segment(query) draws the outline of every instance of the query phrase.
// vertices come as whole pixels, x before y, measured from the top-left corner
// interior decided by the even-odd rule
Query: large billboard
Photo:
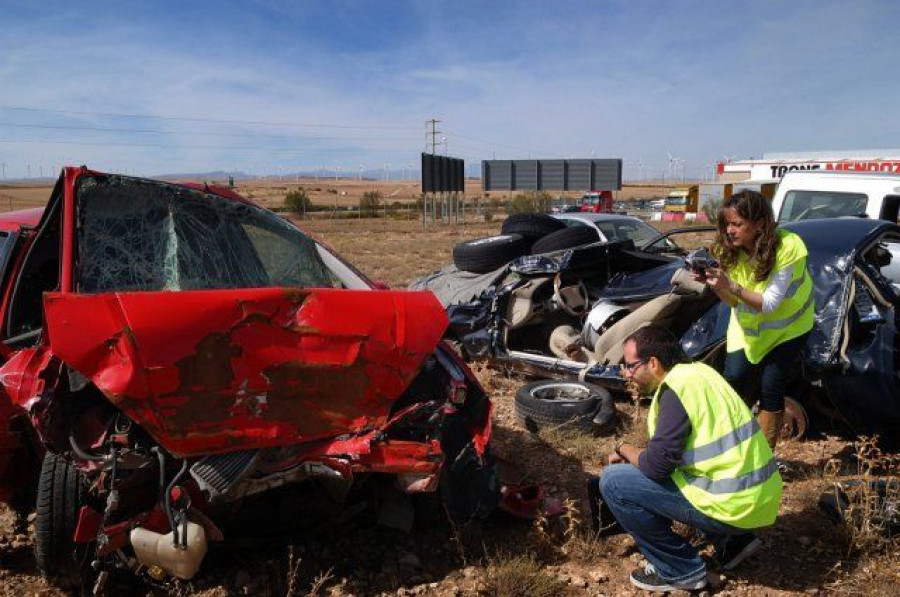
[[[507,191],[518,190],[541,191],[563,191],[570,190],[581,191],[620,190],[622,182],[622,159],[548,159],[546,160],[482,160],[482,186],[484,191]]]
[[[464,192],[464,160],[462,159],[425,153],[421,153],[422,193],[449,192]]]

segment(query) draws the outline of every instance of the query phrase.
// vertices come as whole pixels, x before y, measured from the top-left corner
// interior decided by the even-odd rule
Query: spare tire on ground
[[[526,384],[518,389],[515,398],[514,408],[518,423],[530,431],[535,432],[541,429],[553,427],[564,427],[589,432],[609,427],[615,418],[615,409],[612,396],[607,390],[596,385],[584,382],[569,381],[545,380]]]
[[[599,234],[595,228],[584,226],[578,226],[574,227],[570,227],[554,232],[543,237],[534,242],[531,249],[531,254],[541,254],[565,250],[598,242],[600,239]]]
[[[566,228],[565,223],[560,220],[546,214],[532,213],[511,214],[503,223],[501,229],[501,234],[518,234],[529,240],[534,241],[547,235]]]
[[[453,249],[453,255],[454,263],[459,270],[477,273],[486,273],[494,270],[517,258],[527,254],[529,243],[525,238],[517,234],[506,234],[497,236],[487,237],[459,243]]]

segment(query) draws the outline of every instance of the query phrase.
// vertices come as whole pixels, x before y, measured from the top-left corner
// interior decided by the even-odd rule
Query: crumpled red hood
[[[49,293],[45,295],[47,343],[53,354],[90,379],[114,403],[173,455],[184,457],[222,451],[290,444],[383,426],[392,405],[412,381],[425,359],[432,353],[447,327],[446,314],[434,295],[426,292],[267,288],[205,291],[115,293],[88,295]]]

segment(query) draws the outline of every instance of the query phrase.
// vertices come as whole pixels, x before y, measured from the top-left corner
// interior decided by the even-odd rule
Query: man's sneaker
[[[705,569],[697,579],[693,580],[677,582],[666,581],[659,576],[652,564],[647,564],[643,570],[639,569],[632,571],[630,578],[631,583],[638,588],[655,592],[686,591],[695,591],[705,588],[707,583]]]
[[[762,546],[761,540],[752,533],[745,533],[745,534],[729,536],[722,550],[717,549],[713,557],[719,565],[721,569],[730,571],[737,567],[740,563],[751,556],[759,550]]]

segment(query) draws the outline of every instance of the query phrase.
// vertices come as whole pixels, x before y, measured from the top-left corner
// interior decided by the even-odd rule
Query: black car
[[[546,377],[581,378],[618,393],[625,389],[620,372],[622,339],[647,322],[664,325],[678,335],[689,356],[722,368],[729,309],[702,285],[695,282],[685,269],[684,252],[673,240],[678,235],[710,230],[700,227],[675,231],[649,244],[650,250],[638,250],[628,243],[611,243],[549,255],[525,257],[509,264],[502,273],[463,292],[445,293],[446,282],[430,281],[447,309],[452,337],[467,358],[486,358]],[[886,221],[854,218],[800,221],[783,226],[801,236],[809,250],[808,263],[815,285],[816,319],[795,378],[789,385],[789,426],[795,435],[806,429],[806,409],[811,408],[843,423],[857,433],[879,432],[889,440],[900,432],[900,393],[897,307],[900,290],[900,226]]]

